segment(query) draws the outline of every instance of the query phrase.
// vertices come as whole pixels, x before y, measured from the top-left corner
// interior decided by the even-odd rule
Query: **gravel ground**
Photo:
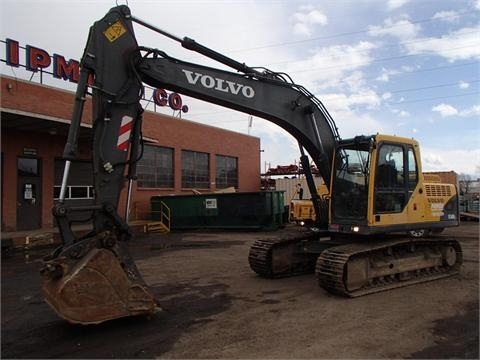
[[[459,228],[447,229],[441,236],[458,238],[463,248],[464,262],[460,274],[449,278],[352,299],[334,296],[318,287],[313,274],[273,280],[260,278],[250,270],[247,259],[250,246],[254,240],[273,234],[258,232],[193,232],[139,237],[132,242],[130,248],[140,270],[164,309],[151,318],[125,318],[93,326],[71,325],[57,317],[41,297],[39,271],[45,250],[16,253],[2,260],[1,269],[1,344],[2,358],[376,358],[479,358],[479,241],[478,222],[464,222]]]

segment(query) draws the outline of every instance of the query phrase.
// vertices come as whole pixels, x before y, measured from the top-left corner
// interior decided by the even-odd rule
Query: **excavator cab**
[[[432,231],[458,225],[457,193],[454,185],[425,183],[422,173],[418,141],[401,137],[377,134],[373,136],[360,136],[352,139],[339,141],[335,151],[334,169],[331,182],[330,231],[339,233],[364,235],[399,232],[416,229],[428,229]],[[432,203],[438,204],[432,207]],[[437,211],[441,207],[442,211]]]

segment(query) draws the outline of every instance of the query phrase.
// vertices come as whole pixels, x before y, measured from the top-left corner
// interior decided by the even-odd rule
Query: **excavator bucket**
[[[152,315],[157,309],[155,299],[144,282],[130,255],[117,244],[110,248],[97,248],[86,243],[81,246],[75,244],[63,251],[53,259],[46,261],[42,270],[43,282],[42,290],[47,303],[57,312],[59,316],[72,323],[85,324],[97,324],[105,321],[128,316],[143,315]]]

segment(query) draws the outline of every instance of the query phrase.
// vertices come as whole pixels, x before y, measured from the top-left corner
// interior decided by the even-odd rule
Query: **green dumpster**
[[[284,191],[264,191],[260,192],[228,193],[217,193],[193,195],[157,196],[151,197],[151,204],[152,220],[160,220],[160,210],[162,201],[170,210],[170,226],[172,230],[179,229],[215,229],[250,229],[275,230],[285,225]]]

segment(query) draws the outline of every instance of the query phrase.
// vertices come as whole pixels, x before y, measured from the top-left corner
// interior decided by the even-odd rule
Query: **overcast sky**
[[[342,138],[363,134],[386,133],[415,138],[420,141],[424,171],[451,171],[480,177],[480,61],[480,0],[333,0],[311,1],[264,0],[258,1],[236,0],[203,1],[185,0],[163,1],[129,0],[128,4],[133,15],[180,37],[188,36],[200,43],[250,66],[263,66],[275,71],[288,73],[296,83],[302,84],[321,99],[334,118]],[[116,1],[64,0],[1,0],[1,41],[9,38],[19,41],[21,46],[29,45],[62,55],[67,59],[81,59],[89,27],[115,5]],[[190,110],[183,118],[259,137],[263,151],[261,167],[298,163],[299,152],[297,143],[289,134],[266,120],[255,117],[249,130],[248,114],[236,112],[184,97],[184,102]],[[172,56],[198,63],[223,67],[180,47],[177,43],[135,24],[136,37],[140,45],[162,49]],[[29,80],[32,74],[1,64],[1,73]],[[44,76],[44,83],[74,90],[73,84]],[[1,43],[1,59],[5,59],[5,44]],[[26,62],[21,51],[21,63]]]

